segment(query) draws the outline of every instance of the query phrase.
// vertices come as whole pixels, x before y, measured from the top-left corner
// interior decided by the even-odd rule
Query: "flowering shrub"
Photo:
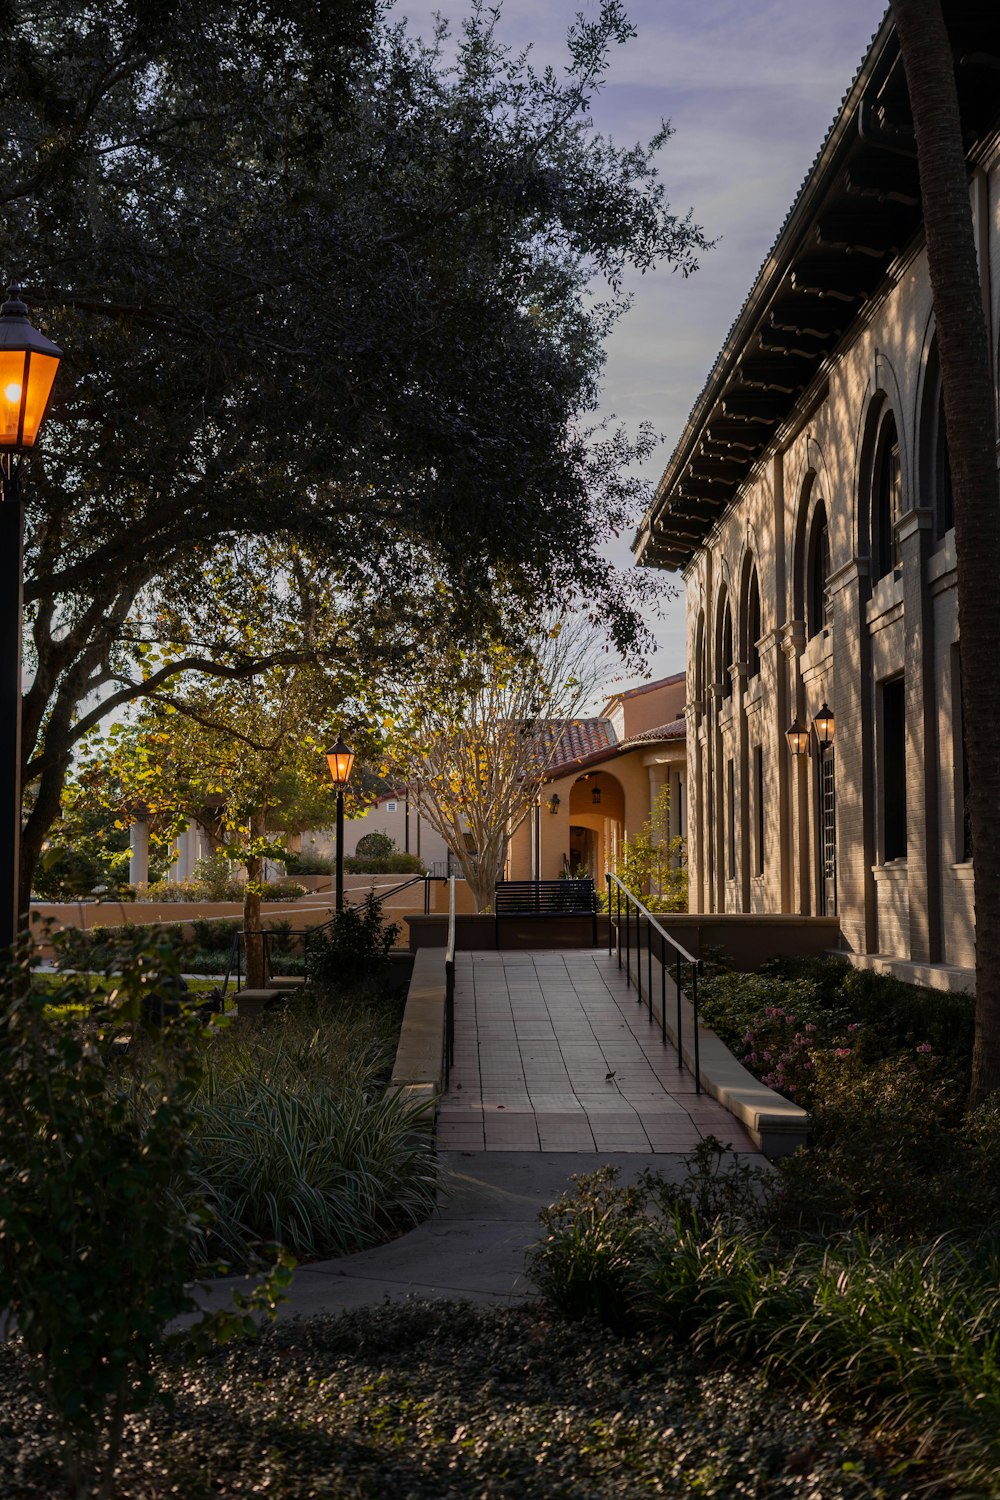
[[[246,884],[233,876],[222,889],[213,883],[195,879],[173,882],[163,881],[136,884],[127,888],[130,899],[140,903],[220,902],[225,901],[243,903]],[[264,901],[295,901],[306,895],[306,888],[294,881],[279,880],[263,883],[261,894]]]
[[[817,1044],[817,1028],[814,1022],[800,1023],[793,1013],[777,1005],[768,1007],[750,1026],[742,1038],[744,1050],[741,1059],[765,1084],[795,1102],[807,1106],[811,1101],[815,1078],[813,1051]]]

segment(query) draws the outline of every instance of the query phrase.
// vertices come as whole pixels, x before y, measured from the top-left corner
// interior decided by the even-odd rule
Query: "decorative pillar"
[[[149,823],[147,814],[137,813],[130,829],[130,847],[129,880],[131,884],[146,884],[149,878]]]
[[[810,758],[804,755],[790,758],[795,762],[790,771],[790,815],[787,821],[787,863],[791,876],[790,909],[804,915],[811,913],[809,810],[809,784]],[[788,690],[785,707],[789,722],[795,718],[806,723],[805,695],[798,662],[805,646],[805,622],[793,619],[782,627],[782,648],[785,656],[788,681]]]

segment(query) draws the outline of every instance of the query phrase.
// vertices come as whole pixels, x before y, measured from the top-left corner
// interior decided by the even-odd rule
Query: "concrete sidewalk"
[[[675,1182],[684,1175],[684,1160],[681,1154],[496,1152],[442,1152],[441,1203],[429,1220],[393,1242],[353,1255],[299,1266],[279,1317],[321,1315],[413,1296],[430,1299],[464,1299],[481,1303],[506,1304],[529,1300],[535,1294],[523,1268],[527,1249],[543,1236],[538,1212],[558,1197],[575,1173],[591,1172],[605,1162],[620,1168],[620,1182],[633,1182],[645,1168],[653,1168]],[[249,1284],[242,1277],[214,1281],[205,1300],[207,1306],[228,1299],[231,1289]]]

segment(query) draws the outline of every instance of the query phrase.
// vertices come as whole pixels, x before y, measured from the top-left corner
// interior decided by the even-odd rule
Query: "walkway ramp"
[[[709,1134],[743,1153],[757,1150],[746,1131],[727,1109],[705,1094],[696,1094],[694,1076],[679,1066],[676,1050],[661,1041],[659,1024],[652,1024],[616,961],[604,951],[575,950],[556,952],[467,952],[456,955],[456,1053],[447,1091],[439,1105],[437,1139],[440,1151],[538,1152],[660,1154],[688,1152]]]

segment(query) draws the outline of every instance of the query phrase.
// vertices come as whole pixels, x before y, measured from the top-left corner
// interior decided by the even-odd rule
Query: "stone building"
[[[897,40],[886,18],[707,380],[635,541],[638,562],[683,572],[687,593],[690,906],[693,911],[838,914],[845,949],[858,961],[944,987],[970,984],[975,952],[971,853],[966,824],[955,553],[948,460],[914,146]],[[969,190],[980,253],[983,300],[995,350],[1000,323],[1000,22],[982,7],[958,3],[948,8],[968,150]]]

